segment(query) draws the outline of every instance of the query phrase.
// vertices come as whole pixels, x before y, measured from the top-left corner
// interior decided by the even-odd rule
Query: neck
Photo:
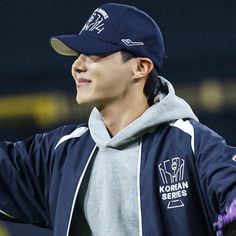
[[[143,99],[136,100],[138,99],[132,99],[136,101],[134,101],[125,103],[124,104],[120,103],[116,103],[116,105],[112,104],[98,108],[100,112],[103,117],[105,125],[107,128],[111,136],[114,136],[120,131],[128,125],[139,117],[147,110],[149,106],[145,97],[141,98]]]

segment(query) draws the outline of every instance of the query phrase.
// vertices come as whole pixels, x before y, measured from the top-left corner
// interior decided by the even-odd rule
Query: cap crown
[[[108,3],[101,6],[95,10],[78,35],[85,35],[91,37],[110,43],[118,45],[123,49],[127,50],[139,56],[149,57],[158,68],[161,67],[165,52],[163,38],[160,30],[158,26],[153,19],[144,12],[132,6],[122,4]]]

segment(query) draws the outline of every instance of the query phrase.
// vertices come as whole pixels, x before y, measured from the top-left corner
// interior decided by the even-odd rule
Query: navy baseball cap
[[[160,70],[165,56],[165,49],[162,34],[158,26],[152,18],[143,11],[140,10],[135,7],[123,4],[109,3],[102,5],[94,11],[89,19],[82,29],[78,34],[70,35],[51,36],[50,41],[51,45],[57,53],[67,56],[75,56],[80,54],[80,53],[88,55],[99,55],[116,52],[122,50],[129,51],[137,56],[150,58],[157,69]]]

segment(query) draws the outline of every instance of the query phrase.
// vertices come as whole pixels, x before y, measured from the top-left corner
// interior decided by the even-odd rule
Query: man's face
[[[121,52],[114,53],[100,56],[89,56],[82,54],[75,61],[72,66],[72,75],[76,83],[77,94],[76,99],[78,104],[91,104],[102,107],[115,102],[121,102],[126,97],[130,87],[132,83],[131,76],[132,78],[132,67],[130,61],[124,63],[122,60]]]

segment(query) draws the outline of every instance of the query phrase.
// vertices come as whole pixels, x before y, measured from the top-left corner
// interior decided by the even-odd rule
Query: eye
[[[102,56],[94,55],[90,55],[89,58],[94,61],[98,61],[102,58],[104,58]]]
[[[111,55],[113,54],[111,53],[104,53],[106,54],[96,55],[92,55],[88,56],[90,59],[96,62],[101,60],[105,59]]]

